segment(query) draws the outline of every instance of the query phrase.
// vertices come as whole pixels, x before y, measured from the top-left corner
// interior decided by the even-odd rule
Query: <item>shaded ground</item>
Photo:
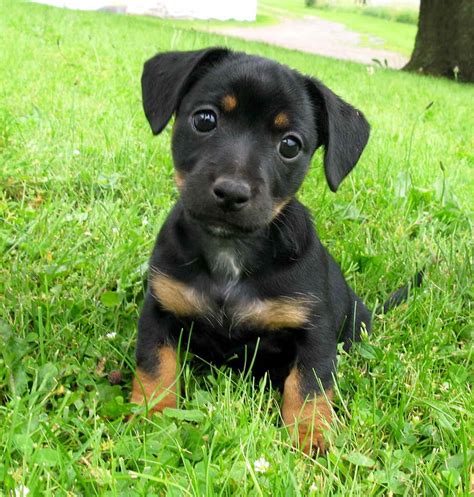
[[[400,68],[408,61],[406,57],[398,53],[382,49],[362,45],[364,40],[360,34],[349,30],[342,24],[321,19],[314,16],[308,16],[300,19],[292,18],[281,18],[281,22],[275,25],[263,26],[212,28],[213,32],[245,39],[264,42],[288,48],[322,55],[340,59],[350,60],[367,64],[373,63],[373,59],[377,59],[383,63],[386,59],[389,68]],[[383,43],[377,37],[368,37],[370,44]]]

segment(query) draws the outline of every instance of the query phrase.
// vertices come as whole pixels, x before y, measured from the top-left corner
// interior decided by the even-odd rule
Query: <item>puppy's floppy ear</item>
[[[227,49],[215,47],[197,51],[179,52],[169,52],[158,54],[145,63],[141,80],[143,104],[145,113],[154,134],[159,134],[164,128],[179,105],[181,99],[190,88],[206,71],[210,67],[220,61],[231,52]]]
[[[362,112],[348,104],[330,90],[318,80],[311,78],[305,78],[305,84],[313,102],[318,136],[318,142],[317,147],[324,145],[324,165],[326,178],[331,189],[334,193],[341,182],[349,173],[353,169],[366,145],[369,137],[370,127]]]

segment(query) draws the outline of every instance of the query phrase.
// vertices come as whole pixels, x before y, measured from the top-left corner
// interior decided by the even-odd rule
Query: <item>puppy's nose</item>
[[[216,204],[224,210],[231,211],[236,211],[240,210],[250,201],[251,191],[249,184],[245,180],[228,178],[221,177],[216,180],[212,186],[212,194],[216,202]]]

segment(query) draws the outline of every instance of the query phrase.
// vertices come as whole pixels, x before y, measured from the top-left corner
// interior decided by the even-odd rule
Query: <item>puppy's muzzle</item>
[[[249,184],[243,179],[226,177],[218,177],[211,187],[212,192],[212,196],[217,206],[225,211],[234,212],[242,210],[249,202],[251,198],[251,189]]]

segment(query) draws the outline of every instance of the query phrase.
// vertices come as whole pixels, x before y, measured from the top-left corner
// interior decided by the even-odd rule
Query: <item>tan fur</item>
[[[198,293],[197,291],[183,283],[176,280],[162,273],[157,273],[152,277],[151,284],[152,292],[154,296],[161,304],[165,309],[178,316],[189,317],[208,314],[210,311],[209,305],[206,298]]]
[[[286,113],[282,112],[281,112],[275,117],[274,122],[274,124],[276,128],[281,129],[289,126],[289,119]]]
[[[176,407],[176,387],[177,365],[176,352],[171,346],[163,346],[158,351],[158,368],[155,375],[147,373],[138,368],[133,382],[131,398],[132,403],[141,404],[147,404],[149,408],[149,414],[161,411],[166,407]]]
[[[226,112],[230,112],[234,110],[237,106],[238,102],[237,103],[237,98],[233,95],[225,95],[222,99],[222,107],[225,113]]]
[[[304,326],[307,324],[310,312],[308,302],[300,300],[294,299],[278,298],[274,299],[256,300],[248,305],[246,309],[244,308],[237,313],[237,321],[247,323],[254,327],[272,330],[287,328],[296,328]]]
[[[243,301],[230,309],[226,309],[227,316],[237,324],[246,325],[258,328],[273,330],[285,328],[298,328],[306,325],[310,317],[311,299],[305,298],[282,298],[247,301]],[[191,287],[164,274],[158,272],[151,278],[151,286],[153,295],[165,309],[178,316],[185,317],[198,317],[222,320],[222,310],[215,307],[210,299],[205,295],[201,294]]]
[[[274,205],[273,210],[273,218],[277,217],[288,203],[292,199],[290,198],[286,198],[279,202]]]
[[[297,438],[300,449],[309,454],[313,450],[325,451],[325,443],[323,435],[324,430],[328,428],[331,422],[332,416],[332,412],[330,402],[333,396],[332,390],[328,390],[323,394],[307,400],[303,399],[301,392],[300,375],[297,369],[293,368],[285,381],[284,387],[282,411],[282,415],[284,422],[288,427],[292,438]],[[295,432],[296,427],[298,431],[297,435]]]
[[[184,186],[185,180],[184,174],[178,171],[175,171],[174,177],[176,185],[180,191]]]

